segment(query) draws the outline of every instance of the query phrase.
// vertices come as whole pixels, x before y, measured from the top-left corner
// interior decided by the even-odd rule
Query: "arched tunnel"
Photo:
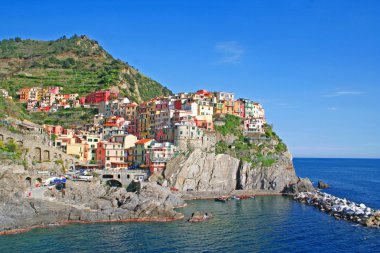
[[[107,181],[106,180],[106,185],[110,187],[116,187],[120,188],[122,187],[122,183],[121,182],[117,180],[112,179]]]

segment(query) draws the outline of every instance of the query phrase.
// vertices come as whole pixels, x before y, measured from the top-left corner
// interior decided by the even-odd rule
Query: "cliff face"
[[[239,168],[240,161],[239,160],[228,155],[208,153],[200,149],[195,149],[188,157],[181,155],[175,158],[168,163],[164,175],[167,180],[169,185],[183,191],[189,190],[200,191],[231,191],[236,188],[237,178],[237,172]]]
[[[264,190],[278,192],[284,192],[288,186],[292,184],[297,183],[299,177],[297,177],[292,163],[290,154],[287,151],[283,156],[279,156],[276,162],[272,165],[268,167],[258,166],[252,166],[250,163],[244,162],[240,165],[238,172],[239,173],[237,185],[239,189],[250,190]]]
[[[182,191],[192,190],[195,191],[216,191],[228,193],[234,190],[246,190],[259,191],[273,193],[292,193],[303,191],[314,190],[309,179],[302,179],[297,176],[293,166],[291,155],[282,145],[278,138],[239,141],[238,137],[231,135],[223,136],[218,133],[216,137],[211,139],[217,141],[216,150],[220,150],[219,146],[224,143],[224,147],[223,151],[228,154],[215,154],[214,149],[210,149],[210,146],[206,141],[204,146],[196,146],[192,152],[188,153],[183,153],[168,163],[166,169],[163,174],[165,180],[164,184]]]

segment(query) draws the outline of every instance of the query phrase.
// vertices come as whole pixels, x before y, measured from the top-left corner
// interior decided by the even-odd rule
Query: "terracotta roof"
[[[118,124],[114,123],[107,123],[102,126],[108,127],[112,127],[116,126],[117,128]]]
[[[138,141],[134,144],[144,144],[148,142],[154,140],[152,139],[142,139]]]

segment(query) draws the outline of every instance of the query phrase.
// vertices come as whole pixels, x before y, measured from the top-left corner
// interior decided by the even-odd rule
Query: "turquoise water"
[[[183,221],[164,223],[116,223],[77,225],[71,225],[63,227],[53,227],[45,229],[36,229],[28,233],[0,237],[0,252],[281,252],[313,252],[317,251],[330,252],[380,252],[380,229],[369,229],[346,222],[336,220],[312,207],[302,205],[290,199],[283,197],[258,197],[254,199],[232,201],[227,204],[213,201],[190,201],[191,206],[179,210],[188,216],[195,210],[211,212],[216,217],[206,222],[194,224]],[[362,202],[372,207],[380,208],[380,160],[328,159],[295,159],[295,164],[299,175],[308,176],[314,181],[321,179],[334,186],[327,191],[339,196],[345,196],[355,201]]]

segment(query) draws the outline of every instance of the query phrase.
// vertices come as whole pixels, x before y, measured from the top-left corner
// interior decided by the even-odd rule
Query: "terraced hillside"
[[[62,37],[54,41],[24,40],[18,38],[0,41],[0,88],[4,88],[8,90],[11,96],[16,97],[19,88],[27,86],[62,86],[64,93],[74,93],[85,94],[102,88],[106,89],[112,87],[117,88],[121,94],[127,96],[132,100],[137,102],[161,95],[166,95],[171,94],[171,91],[157,82],[145,76],[125,62],[115,59],[100,46],[98,42],[90,39],[86,36],[77,36],[75,35],[70,38]]]

